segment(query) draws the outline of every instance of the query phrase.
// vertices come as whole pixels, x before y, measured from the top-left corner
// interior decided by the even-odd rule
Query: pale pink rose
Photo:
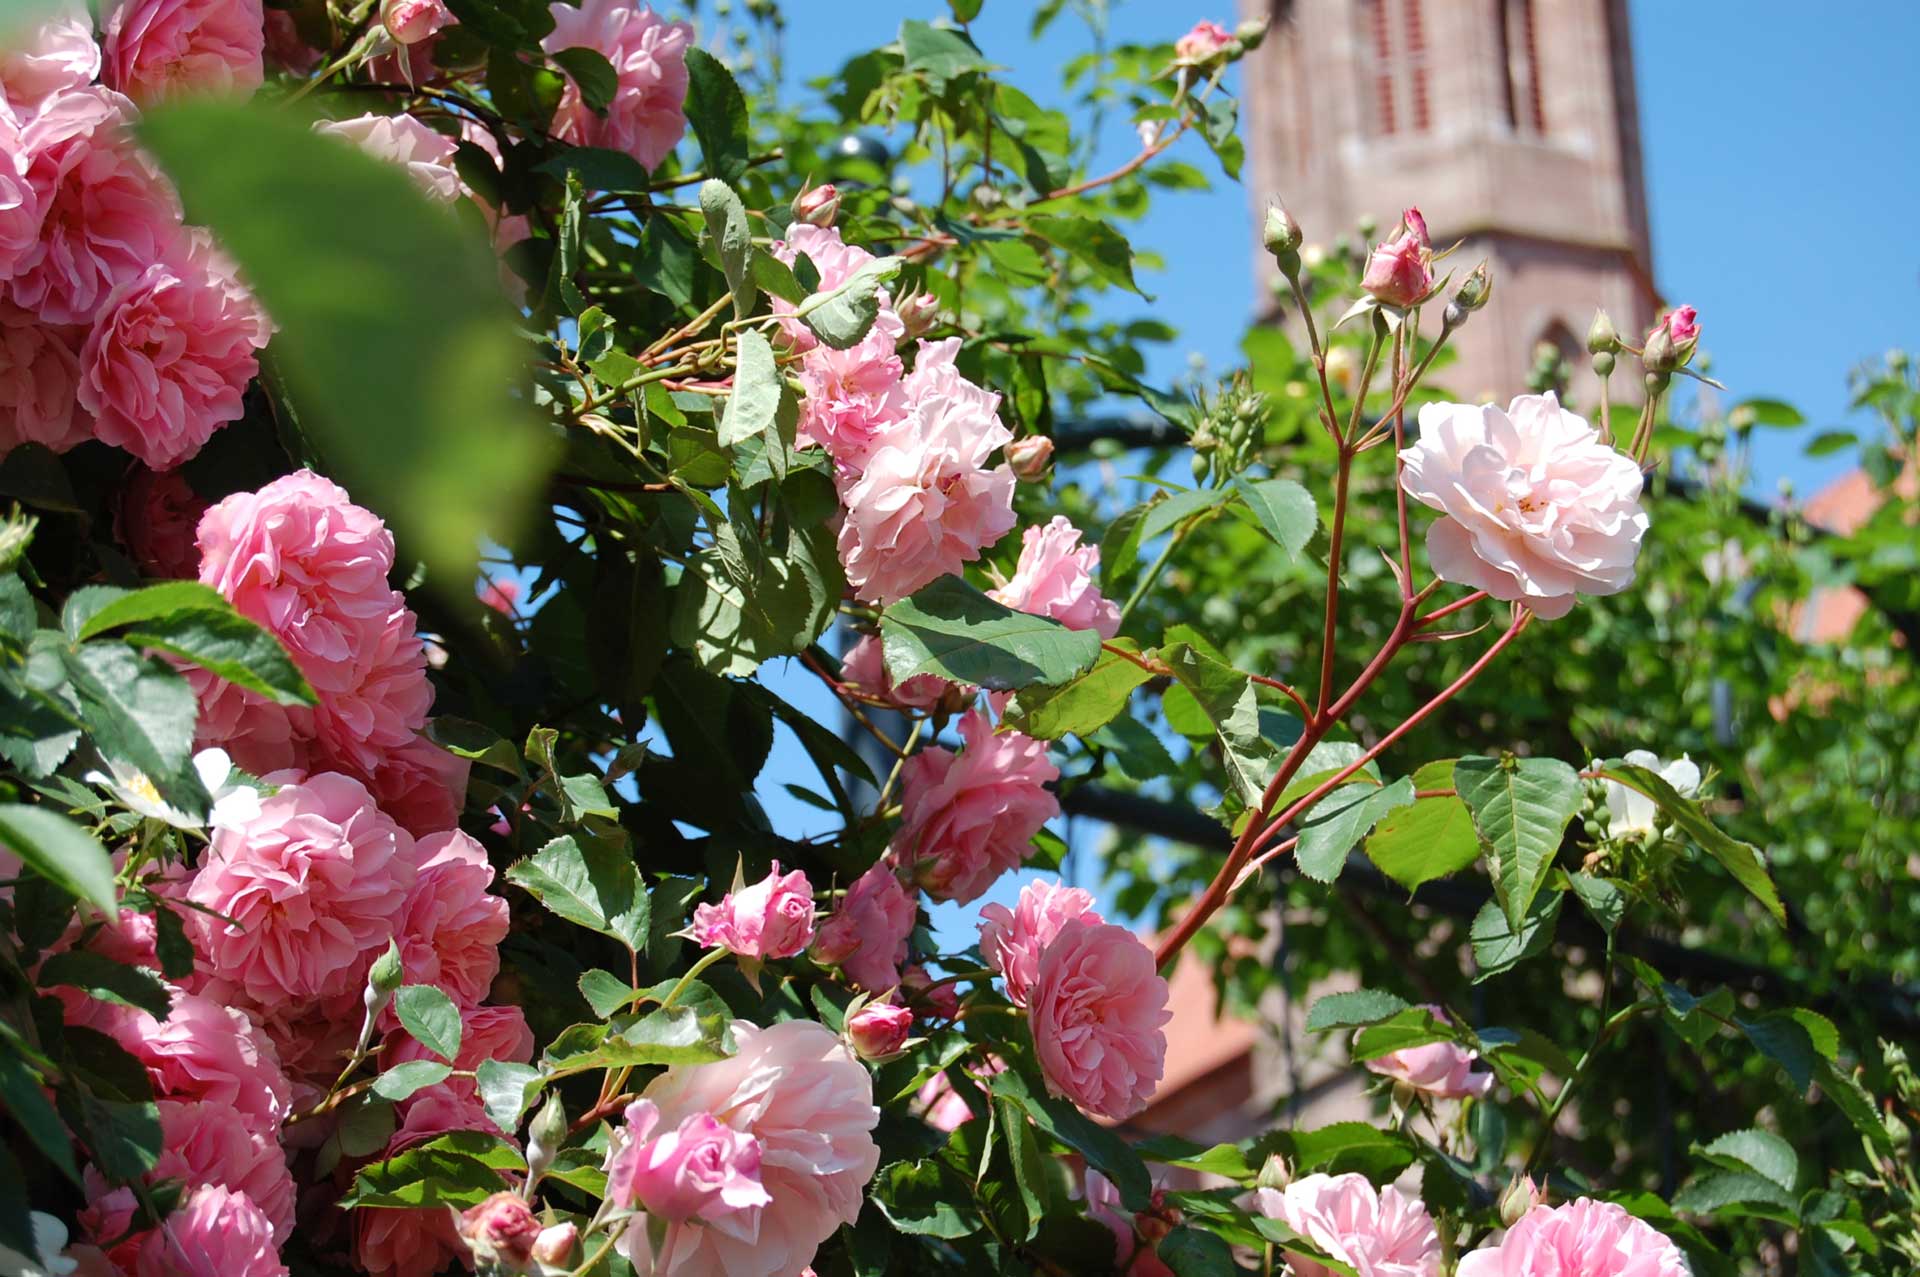
[[[528,1064],[533,1056],[535,1041],[520,1007],[502,1004],[462,1007],[462,1036],[453,1067],[464,1072],[473,1072],[485,1061]],[[451,1104],[474,1106],[481,1102],[474,1079],[453,1076],[431,1088],[424,1089],[402,1104],[402,1117],[409,1117],[415,1105],[426,1104],[431,1109]],[[439,1056],[398,1026],[397,1017],[389,1017],[386,1047],[381,1056],[382,1069],[417,1060],[439,1060]],[[407,983],[415,983],[412,970],[406,970]]]
[[[428,660],[426,648],[417,631],[417,620],[398,592],[392,593],[393,608],[383,624],[362,632],[356,658],[359,676],[352,687],[323,695],[312,711],[316,736],[315,765],[331,765],[360,777],[372,777],[392,753],[412,746],[425,724],[434,694],[426,675]]]
[[[1092,1113],[1119,1121],[1144,1109],[1162,1076],[1166,1049],[1165,1024],[1170,1020],[1168,983],[1157,973],[1152,951],[1125,927],[1070,918],[1042,955],[1029,993],[1028,1012],[1038,1059],[1050,1090]]]
[[[483,847],[467,833],[453,829],[420,838],[416,845],[417,872],[402,915],[398,941],[406,983],[438,986],[460,1005],[473,1007],[485,999],[500,966],[499,946],[509,931],[509,910],[506,900],[489,892],[495,873]]]
[[[717,904],[702,903],[694,912],[691,932],[695,942],[705,947],[724,947],[741,957],[752,959],[779,959],[792,957],[804,952],[814,936],[813,890],[804,873],[797,870],[782,875],[775,860],[767,876],[754,884],[729,893]]]
[[[91,419],[78,406],[79,351],[86,334],[84,329],[44,324],[33,314],[0,299],[0,454],[29,442],[63,453],[91,438]]]
[[[163,1137],[162,1152],[147,1181],[154,1184],[165,1178],[180,1178],[190,1186],[219,1184],[250,1197],[270,1222],[276,1242],[285,1243],[294,1223],[294,1186],[284,1153],[273,1136],[255,1131],[239,1113],[215,1101],[162,1099],[157,1102]]]
[[[1035,435],[1017,439],[1007,445],[1006,454],[1010,467],[1021,482],[1037,483],[1045,480],[1050,471],[1054,448],[1052,440],[1046,436]]]
[[[167,1019],[160,1021],[136,1008],[82,998],[68,1005],[68,1021],[107,1034],[146,1068],[156,1097],[182,1101],[203,1100],[233,1112],[256,1134],[272,1139],[291,1110],[291,1087],[270,1041],[242,1010],[176,987]]]
[[[1419,439],[1400,454],[1404,464],[1401,482],[1408,494],[1444,515],[1430,526],[1426,545],[1435,573],[1443,579],[1480,588],[1496,599],[1521,602],[1545,619],[1566,615],[1578,594],[1611,595],[1625,590],[1634,580],[1634,563],[1650,521],[1640,504],[1642,477],[1637,464],[1601,440],[1585,420],[1561,408],[1553,393],[1517,396],[1507,408],[1438,403],[1421,407]]]
[[[841,680],[865,695],[889,701],[903,708],[930,710],[938,707],[956,685],[931,674],[916,675],[900,684],[895,684],[885,668],[883,644],[878,635],[863,635],[848,651],[842,662]]]
[[[456,1227],[457,1214],[443,1206],[415,1210],[377,1209],[352,1211],[354,1228],[353,1259],[371,1277],[438,1277],[457,1259],[463,1266],[469,1257],[468,1247]],[[383,1154],[390,1158],[413,1146],[454,1131],[471,1130],[499,1133],[477,1100],[460,1097],[442,1085],[416,1096]]]
[[[76,4],[50,16],[30,31],[8,30],[0,56],[0,115],[9,110],[18,122],[25,124],[60,91],[88,86],[100,72],[101,52],[94,38],[92,24],[83,7]]]
[[[885,1060],[902,1051],[911,1034],[914,1016],[908,1008],[887,1002],[870,1002],[848,1017],[845,1024],[847,1036],[858,1056],[868,1060]]]
[[[793,267],[802,255],[806,256],[818,276],[817,291],[830,291],[843,285],[863,267],[875,260],[874,254],[859,246],[846,243],[837,228],[797,222],[787,228],[786,237],[771,244],[771,253],[786,265]],[[820,343],[803,321],[792,317],[795,304],[776,298],[771,300],[774,315],[780,316],[780,329],[791,349],[801,352],[813,351]],[[875,286],[880,303],[880,319],[897,320],[885,287]]]
[[[1584,1197],[1559,1207],[1535,1206],[1494,1245],[1477,1250],[1460,1259],[1456,1277],[1687,1277],[1691,1271],[1681,1251],[1671,1240],[1618,1205]]]
[[[94,416],[94,435],[103,442],[126,449],[151,468],[165,471],[194,456],[216,430],[240,418],[244,391],[259,369],[256,352],[266,345],[272,331],[264,313],[202,232],[176,239],[173,250],[138,275],[119,284],[106,296],[80,355],[79,405]]]
[[[552,124],[555,135],[568,142],[625,151],[651,170],[673,150],[685,131],[684,102],[689,81],[684,58],[694,36],[690,25],[667,21],[632,0],[586,0],[577,8],[563,1],[550,6],[556,27],[541,43],[549,54],[578,46],[604,54],[615,70],[618,87],[604,117],[589,108],[570,77]]]
[[[1232,44],[1234,37],[1231,31],[1210,20],[1201,20],[1175,43],[1175,57],[1184,64],[1199,65],[1211,62]]]
[[[447,8],[443,0],[384,0],[381,6],[381,22],[395,43],[404,46],[416,44],[428,38],[447,26],[456,24],[457,20]]]
[[[949,1080],[946,1070],[941,1070],[923,1083],[915,1095],[914,1106],[926,1123],[939,1131],[950,1132],[974,1118],[975,1114],[965,1099]],[[970,1076],[980,1080],[984,1088],[987,1077],[1006,1071],[1007,1065],[1002,1057],[989,1055],[976,1067],[968,1070]]]
[[[186,93],[251,94],[263,81],[264,15],[261,0],[115,0],[103,11],[103,79],[145,107]]]
[[[952,364],[960,342],[922,342],[916,367],[900,384],[903,417],[877,431],[862,473],[841,472],[837,480],[844,516],[837,543],[854,594],[868,602],[891,604],[971,561],[1014,526],[1012,471],[1005,464],[986,470],[986,460],[1012,439],[997,413],[1000,396],[967,382]]]
[[[571,1273],[578,1254],[578,1227],[569,1221],[547,1227],[538,1234],[532,1249],[532,1258],[539,1263]]]
[[[215,830],[203,864],[186,888],[185,898],[198,908],[184,915],[202,970],[267,1012],[331,997],[360,994],[368,968],[400,927],[417,870],[415,840],[378,809],[364,786],[349,777],[327,772],[283,787],[262,802],[260,816],[241,825]]]
[[[760,1178],[761,1148],[757,1138],[705,1112],[688,1113],[675,1128],[657,1131],[661,1118],[655,1102],[643,1098],[626,1107],[623,1128],[614,1134],[606,1164],[608,1199],[620,1207],[645,1211],[648,1216],[677,1224],[693,1219],[716,1220],[739,1211],[765,1206],[772,1201]]]
[[[1293,1181],[1285,1190],[1262,1188],[1255,1193],[1256,1209],[1312,1242],[1319,1251],[1371,1277],[1440,1277],[1441,1249],[1437,1230],[1423,1203],[1389,1186],[1377,1191],[1363,1175],[1351,1173],[1334,1176],[1316,1173]],[[1333,1277],[1331,1268],[1290,1251],[1287,1258],[1295,1277]]]
[[[1123,1207],[1117,1187],[1090,1166],[1085,1173],[1085,1198],[1089,1218],[1107,1228],[1114,1236],[1114,1269],[1127,1277],[1174,1277],[1173,1270],[1156,1254],[1155,1245],[1179,1218],[1181,1212],[1164,1204],[1164,1193],[1157,1189],[1153,1195],[1155,1210],[1136,1215]]]
[[[939,1018],[954,1019],[960,1014],[960,1001],[955,981],[951,979],[936,980],[923,965],[913,963],[900,971],[899,992],[910,1004],[921,1007],[921,1014]]]
[[[541,1231],[541,1225],[526,1202],[516,1193],[503,1190],[461,1213],[457,1229],[473,1260],[509,1272],[523,1272],[531,1266],[533,1246]]]
[[[288,1270],[279,1258],[274,1231],[264,1211],[246,1195],[218,1184],[196,1187],[143,1241],[134,1277],[286,1277]]]
[[[149,161],[133,148],[126,131],[135,109],[125,97],[105,88],[85,87],[57,92],[18,136],[12,179],[0,163],[0,277],[10,279],[11,300],[51,324],[90,324],[114,287],[139,277],[165,254],[181,232],[181,214],[170,188]]]
[[[658,1106],[660,1125],[675,1130],[689,1117],[705,1113],[759,1143],[761,1180],[768,1202],[682,1224],[668,1224],[658,1250],[650,1256],[646,1228],[628,1228],[620,1245],[638,1269],[664,1277],[785,1277],[808,1265],[820,1243],[859,1216],[866,1186],[878,1164],[879,1152],[871,1134],[878,1121],[869,1072],[831,1031],[813,1020],[791,1020],[765,1028],[737,1020],[731,1028],[739,1049],[733,1057],[713,1063],[674,1067],[648,1085],[643,1097]]]
[[[1407,1048],[1366,1060],[1365,1067],[1372,1072],[1395,1079],[1436,1098],[1482,1097],[1490,1091],[1494,1080],[1493,1073],[1472,1069],[1479,1053],[1451,1042],[1435,1042]],[[1424,1008],[1442,1022],[1451,1022],[1444,1008],[1430,1004]]]
[[[865,337],[848,350],[838,350],[817,343],[803,354],[797,369],[804,392],[796,436],[797,444],[824,448],[842,468],[856,471],[864,467],[878,431],[901,417],[899,386],[905,368],[895,349],[905,330],[900,320],[890,311],[882,311]]]
[[[888,862],[884,859],[867,870],[852,883],[832,914],[818,927],[811,951],[814,958],[825,965],[839,965],[849,980],[867,991],[878,992],[894,987],[900,981],[899,964],[905,960],[917,913],[916,905]]]
[[[174,579],[194,579],[200,569],[200,555],[196,540],[196,528],[210,503],[197,494],[180,472],[163,472],[141,468],[126,482],[115,510],[115,531],[144,576]]]
[[[966,747],[958,754],[941,747],[925,749],[902,766],[902,823],[890,845],[889,856],[935,899],[966,904],[979,897],[1000,875],[1019,866],[1031,851],[1031,839],[1048,820],[1059,814],[1058,799],[1045,787],[1059,778],[1059,770],[1047,760],[1046,744],[1016,732],[995,733],[985,714],[974,709],[962,717],[958,726]]]
[[[1055,515],[1046,525],[1027,528],[1023,534],[1022,549],[1013,578],[988,594],[1010,608],[1057,620],[1069,628],[1096,631],[1104,640],[1117,633],[1120,621],[1118,606],[1103,597],[1096,582],[1100,553],[1097,545],[1080,545],[1080,533],[1066,517]]]
[[[455,827],[464,808],[471,761],[441,747],[423,735],[417,735],[404,745],[387,751],[369,776],[361,776],[383,811],[417,838]]]
[[[1036,880],[1024,886],[1013,910],[996,903],[983,906],[978,926],[981,953],[988,967],[1000,974],[1007,997],[1015,1006],[1026,1007],[1042,954],[1067,922],[1076,918],[1094,924],[1105,921],[1095,909],[1093,896],[1084,890],[1059,883]]]
[[[418,189],[439,203],[452,206],[466,192],[453,165],[457,140],[436,131],[408,113],[392,115],[370,114],[338,121],[325,121],[315,124],[315,131],[345,140],[376,159],[403,167]]]
[[[805,189],[792,200],[790,207],[795,222],[818,227],[832,226],[836,220],[840,205],[840,194],[832,183]]]
[[[1421,300],[1434,286],[1431,248],[1425,224],[1417,208],[1409,208],[1400,225],[1387,241],[1375,247],[1369,257],[1361,284],[1362,289],[1387,306],[1408,307]]]

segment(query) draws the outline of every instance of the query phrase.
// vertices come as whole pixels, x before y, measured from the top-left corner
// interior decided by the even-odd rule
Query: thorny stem
[[[1341,565],[1352,462],[1352,454],[1343,442],[1337,466],[1334,509],[1329,535],[1327,590],[1322,641],[1322,657],[1317,706],[1314,718],[1317,725],[1324,718],[1332,695],[1336,651],[1335,647]]]

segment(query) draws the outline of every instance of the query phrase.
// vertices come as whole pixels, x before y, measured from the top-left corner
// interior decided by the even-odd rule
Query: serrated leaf
[[[1468,807],[1456,796],[1419,797],[1410,805],[1387,813],[1366,841],[1365,853],[1381,871],[1412,893],[1424,883],[1447,876],[1471,864],[1480,853],[1480,842]],[[1412,777],[1415,790],[1451,789],[1454,785],[1452,760],[1423,765]]]
[[[625,850],[613,844],[561,836],[507,870],[507,880],[529,891],[547,908],[568,921],[612,937],[636,951],[646,943],[648,902],[634,863]]]
[[[96,744],[107,754],[128,763],[151,777],[172,776],[184,767],[191,751],[197,708],[196,698],[183,676],[166,664],[112,640],[95,640],[61,652],[69,678],[80,699],[82,717]]]
[[[594,49],[582,47],[569,47],[550,54],[551,60],[560,66],[576,84],[583,102],[593,111],[604,114],[614,99],[619,87],[618,75],[605,55]]]
[[[1388,813],[1414,803],[1412,778],[1403,777],[1385,786],[1358,785],[1342,787],[1323,797],[1304,815],[1294,859],[1303,873],[1319,882],[1330,883],[1337,879],[1353,847]]]
[[[38,983],[44,987],[63,985],[80,989],[97,999],[144,1011],[158,1021],[166,1021],[171,1003],[171,996],[166,986],[147,969],[128,965],[93,951],[76,949],[53,954],[42,963],[38,975]]]
[[[133,646],[160,649],[280,704],[313,704],[315,695],[276,637],[235,610],[225,597],[199,582],[178,581],[123,593],[76,617],[71,600],[66,621],[75,640],[86,641],[124,628],[121,640]]]
[[[967,1198],[967,1185],[951,1167],[937,1157],[919,1160],[896,1162],[880,1170],[871,1188],[874,1203],[898,1231],[906,1234],[951,1239],[969,1236],[982,1227],[976,1211],[962,1212],[958,1204]]]
[[[401,1024],[414,1039],[450,1063],[457,1058],[462,1037],[462,1024],[459,1010],[447,995],[437,987],[425,985],[406,985],[395,991],[392,1005]]]
[[[1475,916],[1470,929],[1470,941],[1479,973],[1474,980],[1478,983],[1507,970],[1544,950],[1553,938],[1559,912],[1564,898],[1560,892],[1552,891],[1535,897],[1518,929],[1512,926],[1497,901],[1488,901]]]
[[[1511,929],[1518,929],[1550,871],[1568,823],[1579,809],[1584,792],[1577,772],[1563,761],[1541,758],[1470,758],[1459,759],[1454,766],[1455,788],[1472,813],[1477,830],[1486,844],[1497,893]]]
[[[1722,865],[1778,922],[1785,923],[1785,909],[1769,874],[1759,848],[1731,837],[1715,825],[1693,800],[1681,796],[1659,773],[1612,759],[1601,766],[1602,775],[1638,791],[1652,800],[1693,842]]]
[[[1253,685],[1246,675],[1216,660],[1189,642],[1178,642],[1160,650],[1157,657],[1171,669],[1179,684],[1193,699],[1219,736],[1222,747],[1222,758],[1234,790],[1244,803],[1255,803],[1261,795],[1274,766],[1274,748],[1262,735],[1259,709]]]
[[[1318,511],[1312,496],[1300,483],[1285,479],[1250,480],[1243,474],[1233,479],[1233,488],[1269,537],[1296,559],[1303,554],[1318,525]]]
[[[422,1209],[466,1208],[477,1204],[506,1186],[501,1172],[512,1169],[518,1160],[497,1139],[480,1132],[451,1133],[361,1168],[349,1193],[341,1201],[342,1207]]]
[[[42,1154],[76,1184],[80,1184],[80,1173],[74,1158],[71,1140],[61,1118],[47,1098],[42,1081],[9,1046],[0,1046],[0,1102],[4,1102],[6,1112],[23,1131]]]
[[[1379,1023],[1408,1010],[1410,1005],[1397,995],[1381,990],[1357,990],[1326,995],[1315,1002],[1309,1011],[1305,1027],[1310,1032],[1324,1032],[1336,1029],[1353,1028]]]
[[[880,620],[887,670],[896,684],[927,672],[952,681],[1000,691],[1063,683],[1092,667],[1100,651],[1100,637],[1092,631],[1074,630],[1050,619],[1006,608],[957,576],[947,576],[885,609]]]
[[[1576,872],[1568,877],[1573,892],[1590,915],[1610,934],[1624,915],[1627,901],[1626,894],[1621,884],[1612,879]]]
[[[1066,1102],[1034,1091],[1025,1078],[1011,1068],[989,1079],[990,1092],[1013,1102],[1030,1117],[1039,1129],[1081,1156],[1115,1185],[1125,1208],[1140,1211],[1149,1205],[1152,1183],[1145,1165],[1138,1154],[1113,1131],[1095,1123]]]
[[[1140,543],[1150,542],[1173,528],[1182,521],[1202,511],[1216,507],[1234,496],[1230,489],[1207,488],[1176,491],[1148,504],[1144,510],[1138,533]]]
[[[1098,218],[1079,216],[1057,216],[1040,214],[1030,217],[1027,222],[1028,231],[1042,240],[1065,251],[1091,269],[1096,276],[1108,283],[1147,297],[1136,284],[1133,273],[1133,251],[1127,239],[1105,221]]]
[[[449,1064],[431,1060],[413,1060],[396,1065],[382,1072],[375,1080],[371,1088],[374,1094],[394,1102],[405,1100],[424,1088],[435,1085],[445,1080],[452,1073]]]
[[[1103,651],[1091,669],[1055,687],[1024,688],[1007,707],[1003,722],[1037,739],[1054,740],[1070,734],[1087,736],[1124,714],[1133,690],[1151,679],[1151,673],[1135,662],[1116,653]]]
[[[1747,1128],[1722,1135],[1698,1151],[1717,1158],[1729,1159],[1775,1184],[1785,1193],[1792,1194],[1799,1178],[1799,1158],[1792,1145],[1778,1135],[1756,1128]]]
[[[628,1007],[640,996],[640,991],[608,972],[595,968],[583,973],[576,984],[596,1016],[603,1020]]]
[[[488,1059],[480,1063],[475,1071],[477,1088],[488,1116],[502,1132],[511,1137],[517,1131],[522,1117],[536,1095],[543,1076],[540,1070],[530,1065]]]
[[[979,50],[964,33],[949,28],[935,27],[922,20],[910,19],[901,24],[899,38],[907,70],[925,75],[936,93],[943,92],[948,81],[959,75],[984,68],[987,64]]]
[[[765,337],[751,329],[741,329],[736,336],[736,369],[732,393],[727,397],[725,409],[719,421],[718,435],[721,446],[731,446],[751,437],[766,433],[776,420],[784,386],[777,369],[773,352]]]
[[[730,183],[737,183],[749,164],[749,130],[747,104],[740,88],[727,67],[703,49],[694,46],[686,50],[687,88],[683,113],[700,146],[708,174]]]
[[[823,343],[834,349],[845,350],[859,343],[871,328],[879,313],[881,286],[898,275],[906,261],[901,256],[877,257],[861,265],[845,280],[831,289],[810,294],[793,311]]]

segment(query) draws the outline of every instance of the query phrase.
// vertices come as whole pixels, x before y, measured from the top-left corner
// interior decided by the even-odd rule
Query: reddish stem
[[[1477,590],[1463,598],[1423,615],[1417,619],[1414,625],[1416,631],[1448,616],[1452,615],[1488,597],[1484,590]]]

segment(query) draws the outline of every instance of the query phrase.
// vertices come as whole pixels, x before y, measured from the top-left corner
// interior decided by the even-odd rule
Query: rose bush
[[[1915,869],[1907,850],[1913,586],[1898,570],[1919,391],[1903,358],[1862,385],[1890,437],[1867,454],[1885,512],[1838,550],[1782,515],[1777,545],[1726,536],[1738,477],[1715,476],[1692,507],[1666,491],[1669,467],[1716,464],[1730,436],[1674,407],[1673,380],[1701,376],[1702,317],[1676,306],[1635,347],[1596,322],[1590,383],[1503,387],[1507,408],[1448,399],[1445,356],[1495,282],[1484,268],[1451,278],[1414,208],[1383,241],[1321,252],[1277,209],[1264,236],[1301,325],[1250,333],[1248,370],[1180,395],[1146,383],[1140,349],[1170,329],[1094,318],[1137,282],[1123,226],[1159,191],[1239,173],[1230,69],[1264,29],[1213,24],[1095,57],[1085,106],[1133,112],[1139,153],[1108,172],[957,26],[910,19],[804,111],[715,34],[623,0],[270,7],[233,0],[130,0],[19,32],[0,62],[0,482],[18,505],[0,529],[0,1098],[7,1116],[0,1245],[35,1272],[440,1274],[1340,1273],[1398,1277],[1646,1277],[1798,1271],[1891,1275],[1920,1260],[1906,1160],[1920,1087],[1892,1040],[1913,1020]],[[1298,1002],[1380,1119],[1310,1127],[1284,1114],[1250,1137],[1200,1144],[1159,1113],[1187,963],[1248,1014]],[[1713,677],[1765,661],[1770,680],[1744,756],[1674,673],[1676,629],[1713,651]],[[1877,612],[1861,651],[1796,656],[1787,628],[1812,579],[1858,581]],[[1813,743],[1876,769],[1873,795],[1768,789],[1808,760],[1809,706],[1871,695],[1874,713]],[[1116,395],[1157,416],[1130,480],[1090,464],[1068,417]],[[1173,841],[1062,839],[1062,815],[1161,812]],[[1835,896],[1834,839],[1874,907]],[[778,48],[779,10],[751,4],[746,26]]]

